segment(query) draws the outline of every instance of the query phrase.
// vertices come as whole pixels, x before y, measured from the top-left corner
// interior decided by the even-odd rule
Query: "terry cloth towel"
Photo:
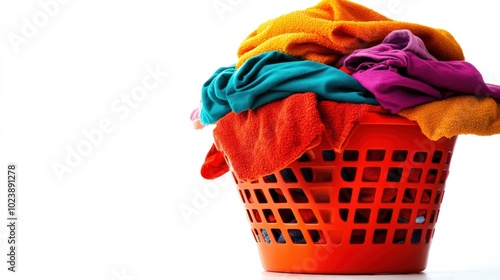
[[[219,120],[212,133],[219,147],[229,159],[234,173],[239,180],[254,179],[272,173],[283,168],[298,158],[307,150],[319,145],[324,128],[317,109],[316,95],[312,93],[295,94],[285,99],[275,101],[253,110],[249,110],[238,114],[231,112]]]
[[[401,111],[397,114],[417,122],[421,129],[423,134],[434,141],[444,137],[450,138],[462,134],[473,134],[483,136],[488,136],[496,134],[500,134],[500,105],[491,98],[488,97],[484,98],[468,95],[462,95],[413,107]]]
[[[323,123],[325,127],[326,132],[324,136],[331,146],[334,151],[341,152],[345,146],[347,138],[350,136],[351,132],[357,125],[362,118],[368,112],[377,112],[382,113],[387,111],[380,106],[367,104],[358,104],[323,101],[318,103],[318,108]]]
[[[229,159],[234,173],[241,180],[251,180],[280,171],[309,150],[320,144],[323,135],[335,151],[340,151],[351,132],[356,126],[367,111],[386,112],[380,106],[365,104],[358,104],[344,103],[324,100],[318,102],[313,92],[293,94],[289,97],[269,103],[254,110],[250,110],[237,114],[233,112],[229,113],[219,121],[213,131],[214,136],[219,146]]]
[[[413,23],[394,21],[364,6],[345,0],[323,0],[316,5],[306,9],[292,12],[270,20],[261,24],[257,29],[247,36],[239,46],[237,68],[250,58],[271,50],[280,51],[295,57],[319,62],[331,65],[335,64],[341,57],[358,49],[370,47],[380,43],[393,30],[408,29],[423,40],[431,54],[439,60],[464,60],[461,47],[450,33],[444,30]]]
[[[392,113],[396,113],[403,109],[437,100],[444,99],[457,94],[467,94],[481,96],[489,96],[500,102],[500,86],[493,85],[485,83],[480,72],[471,64],[465,61],[438,61],[428,53],[420,39],[407,30],[398,30],[390,33],[381,44],[365,49],[356,50],[344,60],[344,66],[349,70],[353,71],[352,77],[359,81],[363,86],[373,93],[380,105]]]
[[[274,100],[284,98],[299,92],[313,92],[321,99],[355,103],[378,104],[373,95],[366,90],[353,78],[345,72],[333,67],[313,61],[303,60],[278,52],[267,52],[252,58],[237,70],[233,67],[223,67],[218,69],[208,81],[202,86],[202,102],[200,119],[203,126],[215,123],[225,115],[231,111],[239,113],[249,109],[254,109]]]

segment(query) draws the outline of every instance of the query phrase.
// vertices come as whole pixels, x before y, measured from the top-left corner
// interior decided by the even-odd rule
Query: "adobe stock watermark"
[[[83,162],[84,158],[89,156],[95,148],[102,144],[106,135],[112,133],[116,126],[116,122],[110,117],[105,117],[100,120],[95,128],[87,129],[83,129],[81,138],[75,145],[69,145],[65,146],[66,154],[63,161],[52,161],[51,166],[60,183],[63,181],[63,176],[67,173],[71,173]],[[145,69],[146,74],[142,79],[142,83],[135,86],[127,93],[123,93],[112,101],[110,105],[111,112],[115,114],[118,120],[123,121],[128,118],[133,110],[139,107],[141,103],[148,97],[150,93],[157,89],[163,83],[165,78],[169,76],[169,73],[162,70],[158,64],[153,67],[148,65]]]
[[[238,6],[240,6],[243,1],[244,0],[213,0],[212,5],[220,20],[223,21],[225,18],[225,14],[229,12],[233,12]]]
[[[38,3],[39,9],[33,13],[29,18],[25,16],[21,18],[21,22],[22,22],[20,30],[17,32],[12,31],[7,33],[7,38],[11,45],[15,53],[19,52],[21,46],[28,44],[30,40],[34,38],[39,34],[40,30],[48,25],[51,19],[57,16],[60,12],[61,8],[69,2],[69,0],[41,0],[36,3]]]
[[[388,2],[385,10],[380,11],[380,13],[390,18],[399,15],[405,10],[405,6],[409,3],[413,2],[413,0],[388,0]]]
[[[186,224],[190,224],[193,219],[201,214],[203,210],[207,209],[210,204],[220,195],[221,191],[230,187],[235,187],[235,182],[233,179],[232,174],[229,172],[216,179],[209,181],[201,187],[196,187],[194,190],[194,195],[189,203],[181,203],[178,205],[178,209],[183,219]]]

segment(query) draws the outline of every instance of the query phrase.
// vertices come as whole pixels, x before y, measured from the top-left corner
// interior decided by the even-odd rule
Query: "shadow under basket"
[[[353,131],[344,149],[339,154],[331,149],[326,140],[280,171],[251,181],[241,181],[235,176],[237,185],[259,252],[263,268],[268,271],[299,273],[344,274],[370,274],[417,273],[425,269],[445,189],[445,184],[456,137],[432,141],[422,134],[417,124],[399,116],[370,113]]]

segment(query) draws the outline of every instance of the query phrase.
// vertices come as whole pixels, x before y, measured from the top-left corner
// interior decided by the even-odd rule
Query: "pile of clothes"
[[[350,132],[367,112],[395,114],[417,122],[426,137],[432,140],[464,134],[491,135],[500,133],[500,86],[486,83],[478,69],[464,59],[461,47],[450,33],[444,30],[413,23],[394,21],[364,6],[345,0],[322,0],[315,6],[283,15],[263,23],[242,42],[238,50],[238,58],[234,65],[218,68],[202,86],[201,106],[193,111],[191,118],[197,128],[214,125],[213,135],[217,144],[211,147],[201,168],[202,177],[212,180],[231,170],[239,180],[252,180],[279,171],[320,143],[325,136],[334,151],[341,151]],[[224,151],[229,164],[217,147]]]

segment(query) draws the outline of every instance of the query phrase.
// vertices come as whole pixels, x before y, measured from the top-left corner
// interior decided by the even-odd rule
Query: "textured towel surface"
[[[327,133],[324,135],[331,146],[336,152],[340,152],[343,148],[346,141],[352,131],[367,112],[387,112],[382,107],[377,105],[344,103],[323,101],[318,104],[319,112]]]
[[[450,138],[462,134],[473,134],[483,136],[488,136],[500,133],[500,105],[493,99],[488,97],[484,98],[468,95],[451,97],[443,100],[436,101],[402,110],[398,114],[409,119],[417,122],[422,130],[422,133],[432,140],[437,140],[443,137]]]
[[[309,92],[307,93],[298,93],[284,99],[269,103],[256,109],[237,114],[233,112],[229,113],[219,121],[213,133],[218,145],[229,159],[234,172],[239,179],[244,180],[255,179],[281,170],[300,157],[310,149],[318,145],[324,136],[335,151],[341,150],[352,131],[367,112],[387,112],[377,105],[345,103],[325,100],[318,103],[316,94]]]
[[[317,62],[295,58],[280,52],[266,52],[250,59],[241,68],[227,67],[219,68],[205,83],[202,88],[202,108],[200,118],[202,124],[207,125],[215,123],[225,115],[231,111],[239,113],[249,109],[254,109],[269,102],[286,97],[299,92],[313,92],[321,99],[355,103],[378,104],[374,96],[364,88],[352,77],[339,69]]]
[[[346,54],[350,54],[357,49],[366,48],[380,43],[393,30],[407,29],[422,39],[430,53],[439,60],[464,60],[461,47],[450,33],[444,30],[413,23],[394,21],[364,6],[345,0],[323,0],[316,5],[306,9],[292,12],[264,22],[241,43],[238,50],[238,61],[235,67],[240,67],[247,59],[268,51],[280,51],[296,57],[333,65]]]
[[[252,179],[278,171],[298,158],[307,150],[318,145],[321,140],[321,135],[324,130],[317,108],[316,94],[311,93],[295,94],[287,98],[269,103],[254,110],[249,110],[238,114],[231,112],[219,120],[213,131],[214,137],[219,144],[221,149],[227,156],[235,174],[240,180]]]

